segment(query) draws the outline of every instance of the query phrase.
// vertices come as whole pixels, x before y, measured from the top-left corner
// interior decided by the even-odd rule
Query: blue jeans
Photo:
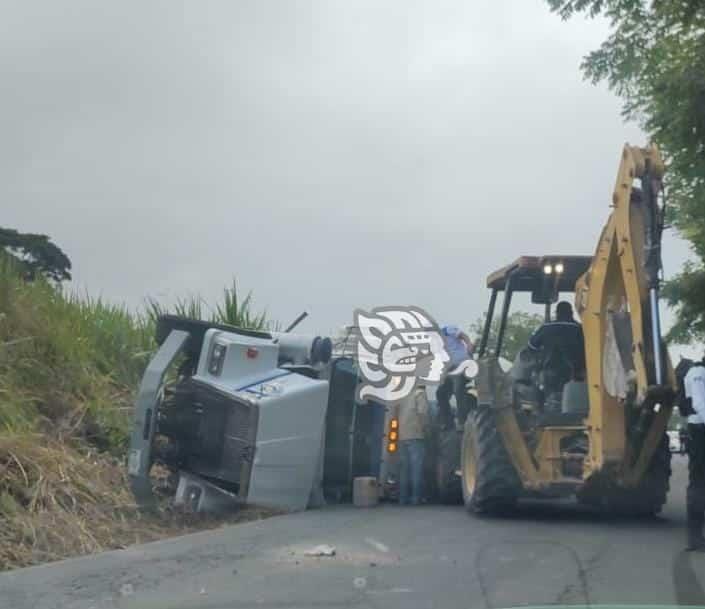
[[[399,504],[406,504],[417,505],[421,502],[423,479],[423,470],[425,451],[425,444],[423,439],[412,439],[399,442],[400,454],[399,499]]]

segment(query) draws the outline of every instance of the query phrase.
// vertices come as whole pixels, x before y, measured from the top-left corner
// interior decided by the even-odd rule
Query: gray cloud
[[[168,299],[195,292],[212,302],[234,274],[272,316],[286,322],[305,307],[313,314],[302,329],[328,332],[350,321],[353,307],[413,303],[427,308],[440,320],[466,324],[478,317],[485,306],[484,276],[522,253],[591,253],[606,216],[620,149],[624,141],[643,142],[639,129],[620,120],[618,101],[604,89],[582,82],[578,69],[581,56],[601,42],[606,30],[602,22],[560,22],[540,0],[464,2],[259,2],[28,2],[5,4],[0,32],[0,66],[3,76],[0,154],[3,225],[51,234],[74,261],[76,286],[135,307],[148,295]],[[669,237],[665,270],[674,272],[688,252],[683,243]]]

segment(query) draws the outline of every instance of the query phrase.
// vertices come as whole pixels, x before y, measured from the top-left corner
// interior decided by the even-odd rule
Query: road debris
[[[120,595],[123,597],[128,597],[133,595],[134,593],[134,589],[131,583],[125,583],[120,586]]]
[[[369,537],[365,538],[365,542],[373,547],[380,552],[384,552],[385,553],[389,552],[389,547],[381,542],[372,538]]]
[[[304,552],[304,555],[310,557],[331,557],[336,555],[336,550],[334,546],[326,544],[321,544]]]

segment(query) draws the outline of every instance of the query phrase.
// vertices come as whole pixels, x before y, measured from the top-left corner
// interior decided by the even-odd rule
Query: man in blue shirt
[[[439,386],[436,393],[438,404],[441,427],[445,429],[451,427],[452,421],[450,397],[455,394],[458,422],[463,426],[467,417],[470,406],[465,386],[466,382],[464,375],[460,375],[447,376]],[[451,371],[461,363],[471,357],[474,346],[469,337],[456,325],[446,325],[441,328],[441,334],[444,340],[445,348],[450,358],[449,365]]]

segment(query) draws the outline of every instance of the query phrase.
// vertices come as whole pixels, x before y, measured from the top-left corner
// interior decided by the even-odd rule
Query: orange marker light
[[[397,448],[397,444],[394,442],[389,442],[388,447],[388,452],[392,453],[396,452]]]
[[[395,431],[391,431],[389,434],[389,440],[392,441],[396,441],[398,438],[398,433]]]
[[[398,429],[398,419],[394,418],[393,418],[390,423],[390,427],[393,431],[394,430]]]

